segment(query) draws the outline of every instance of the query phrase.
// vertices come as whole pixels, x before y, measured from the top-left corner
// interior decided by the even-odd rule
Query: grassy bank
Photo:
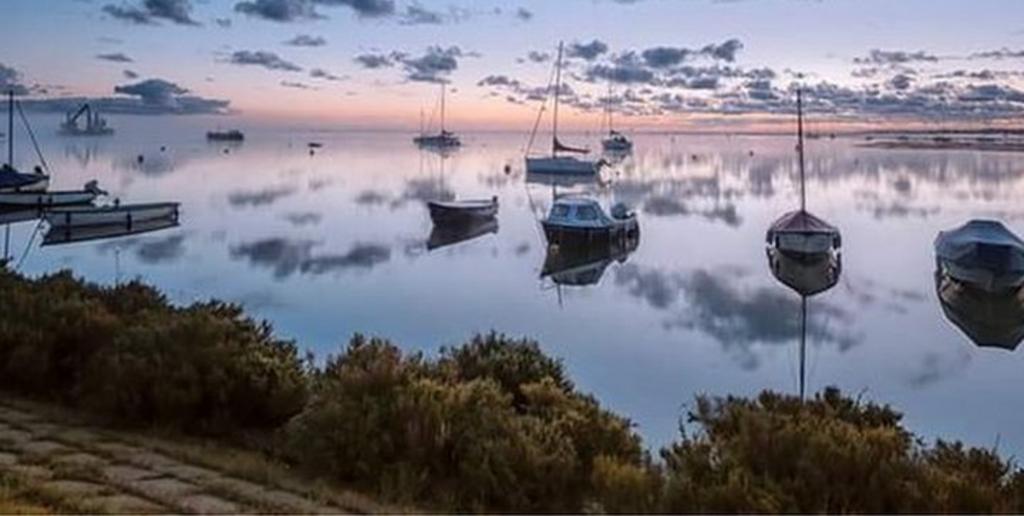
[[[405,353],[388,341],[357,336],[319,367],[292,342],[275,337],[268,324],[249,319],[237,306],[215,302],[174,307],[158,291],[137,282],[109,288],[85,283],[64,272],[34,280],[0,271],[0,388],[82,409],[114,425],[153,428],[247,445],[272,461],[400,503],[445,510],[543,512],[1024,512],[1024,472],[994,452],[942,441],[930,445],[901,425],[901,415],[891,407],[851,399],[831,388],[806,401],[768,391],[753,399],[698,397],[678,439],[653,460],[628,420],[603,408],[595,398],[577,390],[560,362],[543,354],[537,343],[490,333],[430,357]]]

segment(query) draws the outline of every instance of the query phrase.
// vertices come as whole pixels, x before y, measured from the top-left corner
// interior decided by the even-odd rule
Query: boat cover
[[[8,166],[5,165],[0,168],[0,188],[16,188],[28,185],[37,182],[41,179],[39,175],[35,174],[27,174],[19,172]]]
[[[799,210],[785,213],[771,225],[768,231],[768,239],[771,240],[771,236],[776,233],[831,234],[838,235],[838,229],[814,215],[804,210]]]
[[[935,241],[935,251],[938,258],[968,269],[984,269],[1000,275],[1024,275],[1024,242],[998,221],[990,220],[972,220],[953,230],[940,232]]]

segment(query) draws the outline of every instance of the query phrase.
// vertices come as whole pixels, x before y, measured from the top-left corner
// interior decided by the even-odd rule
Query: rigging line
[[[27,257],[33,243],[43,223],[42,218],[37,224],[33,231],[19,260],[15,269],[20,270],[24,262]]]
[[[546,109],[546,103],[550,94],[552,84],[554,80],[555,72],[555,67],[552,67],[549,77],[548,83],[545,89],[545,96],[542,102],[529,137],[527,145],[523,155],[528,155],[534,142],[543,114]]]
[[[30,137],[30,139],[44,169],[49,173],[50,171],[49,167],[39,148],[34,132],[28,122],[27,118],[24,113],[20,102],[16,102],[15,104],[21,119]]]

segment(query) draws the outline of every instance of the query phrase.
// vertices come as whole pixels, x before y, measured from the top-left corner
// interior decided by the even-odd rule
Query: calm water
[[[28,242],[35,227],[32,221],[13,227],[14,253],[28,252],[21,269],[32,275],[67,267],[103,284],[140,275],[182,303],[212,296],[239,302],[321,356],[335,351],[354,331],[389,337],[404,347],[430,353],[487,329],[538,338],[548,352],[563,359],[579,386],[633,419],[651,446],[662,445],[677,435],[678,420],[695,393],[750,394],[768,388],[796,393],[800,298],[772,278],[764,251],[764,231],[773,219],[798,203],[791,137],[637,136],[637,154],[604,176],[606,185],[582,185],[558,191],[583,191],[638,207],[642,232],[638,249],[623,260],[588,269],[591,286],[560,286],[541,276],[546,250],[537,221],[551,203],[551,185],[525,183],[522,170],[523,134],[467,134],[464,148],[445,158],[413,148],[409,135],[334,133],[250,129],[243,145],[206,144],[202,133],[221,121],[116,118],[117,136],[105,139],[72,139],[51,135],[57,119],[38,117],[35,124],[58,187],[76,187],[92,177],[125,202],[181,200],[182,226],[143,236],[41,248]],[[857,148],[855,140],[809,141],[809,208],[843,231],[843,272],[838,286],[809,300],[808,390],[833,385],[899,406],[912,428],[928,436],[948,436],[1018,454],[1024,451],[1024,413],[1019,386],[1024,354],[976,347],[945,319],[935,294],[932,242],[937,232],[978,216],[1000,217],[1019,234],[1024,234],[1024,155],[951,151],[900,151]],[[471,240],[428,251],[432,226],[423,203],[444,188],[460,198],[500,196],[499,227]],[[325,143],[315,156],[308,155],[306,141]],[[30,146],[19,145],[19,163],[29,162]]]

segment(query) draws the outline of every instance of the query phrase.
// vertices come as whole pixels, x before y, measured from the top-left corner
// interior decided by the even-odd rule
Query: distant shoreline
[[[1014,141],[1010,142],[990,141],[936,140],[883,140],[862,143],[857,146],[868,148],[919,150],[967,150],[997,152],[1024,152],[1024,141]]]

